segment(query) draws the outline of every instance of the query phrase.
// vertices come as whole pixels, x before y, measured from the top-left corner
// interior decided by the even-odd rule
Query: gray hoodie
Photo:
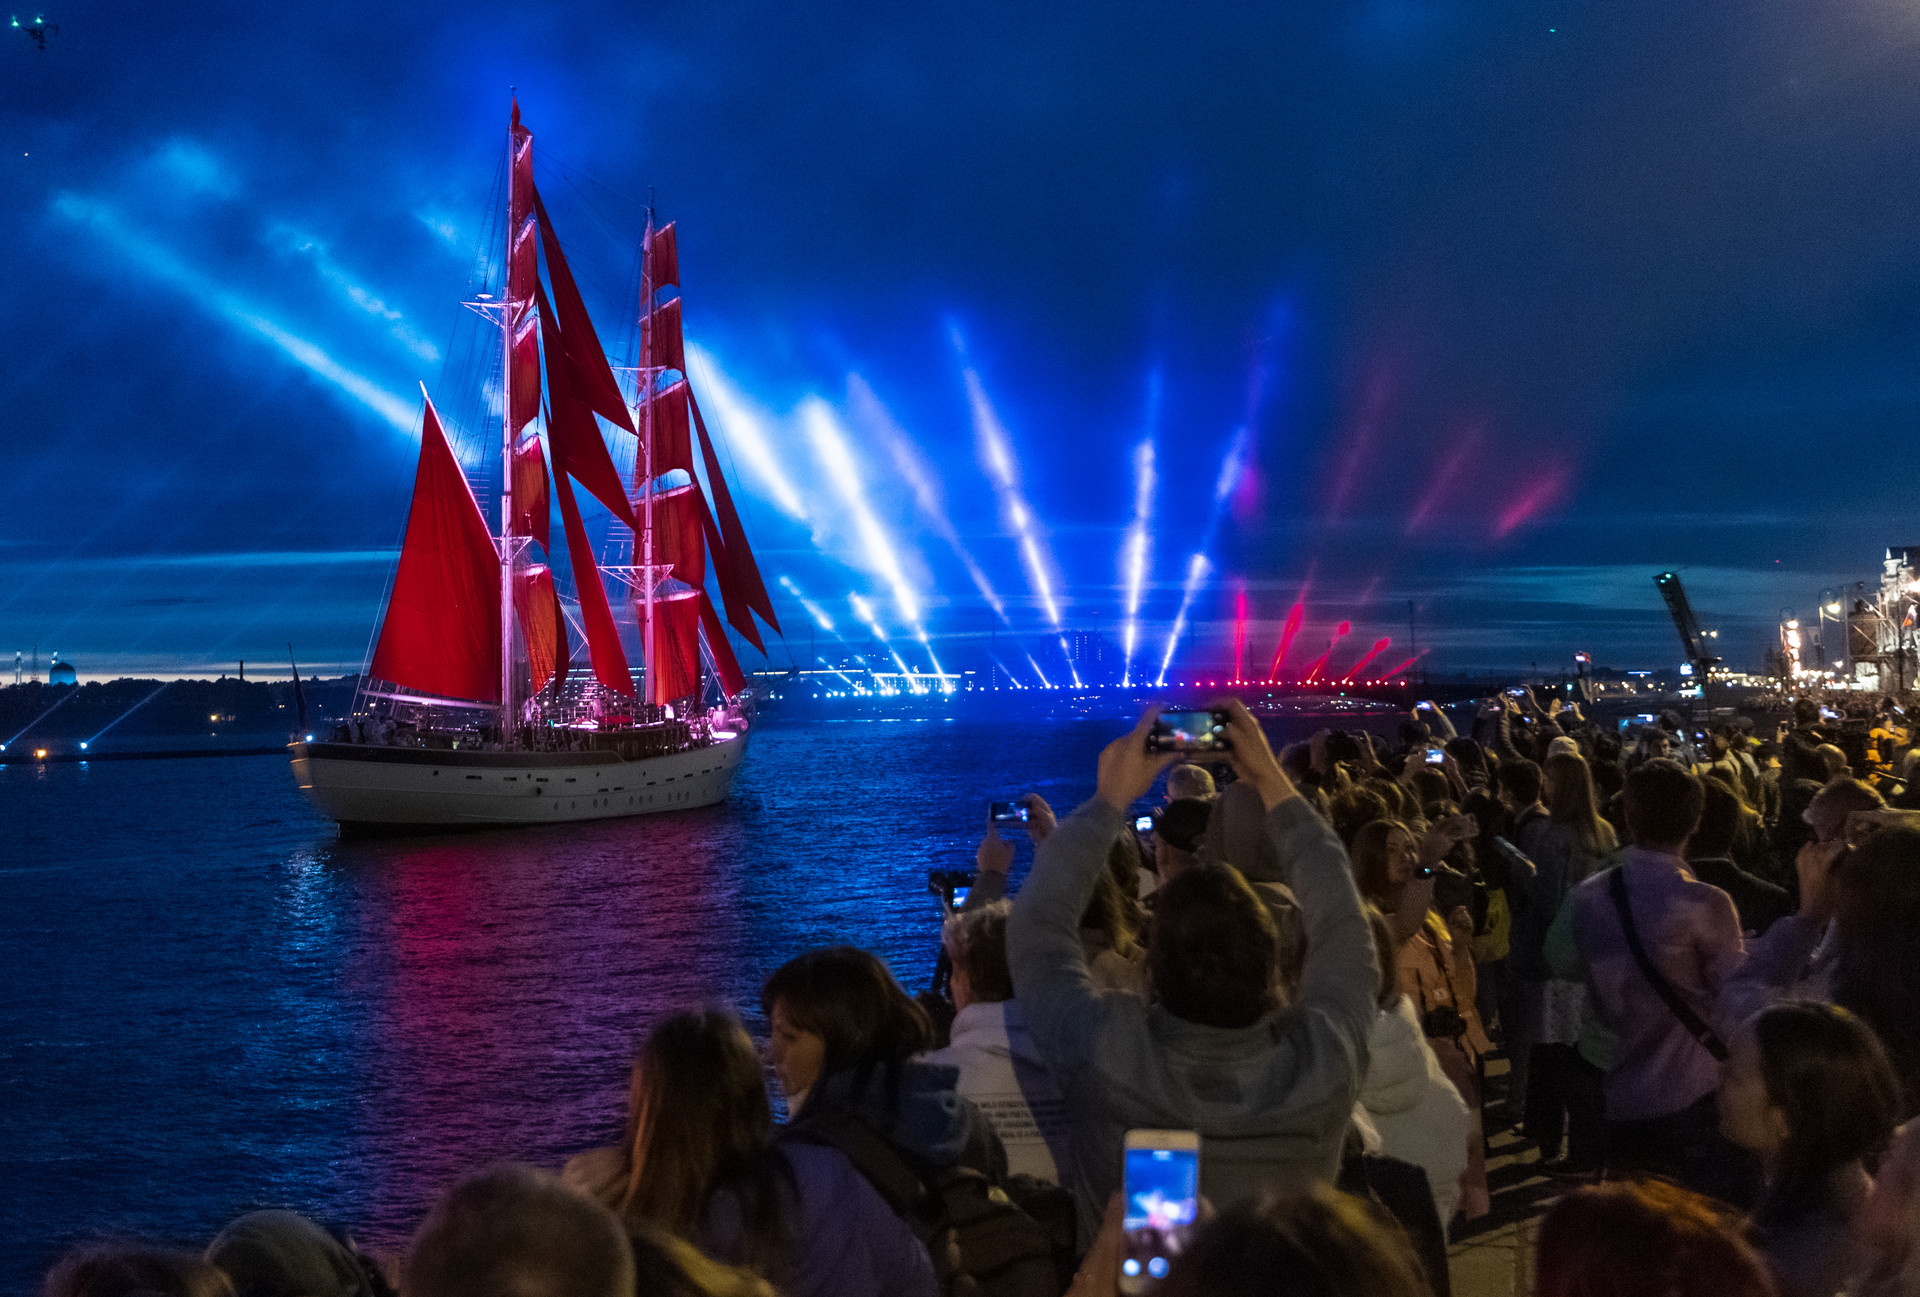
[[[1076,1166],[1073,1184],[1084,1239],[1094,1237],[1107,1198],[1119,1188],[1124,1134],[1130,1129],[1195,1129],[1202,1135],[1201,1192],[1219,1211],[1267,1189],[1332,1180],[1366,1063],[1378,975],[1372,941],[1343,846],[1305,800],[1294,796],[1266,816],[1277,868],[1293,891],[1301,909],[1308,951],[1293,1005],[1245,1028],[1223,1029],[1190,1023],[1130,993],[1096,990],[1078,935],[1078,923],[1122,816],[1097,799],[1080,807],[1042,844],[1009,921],[1008,944],[1014,986],[1034,1039],[1059,1082],[1068,1104]]]

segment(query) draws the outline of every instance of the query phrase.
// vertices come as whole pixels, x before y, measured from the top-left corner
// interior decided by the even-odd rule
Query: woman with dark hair
[[[1558,1200],[1543,1218],[1537,1237],[1533,1297],[1778,1297],[1763,1261],[1705,1198],[1666,1182],[1616,1182],[1578,1190]]]
[[[933,1042],[925,1012],[902,990],[878,956],[853,947],[832,947],[804,953],[778,968],[763,986],[762,1005],[771,1025],[770,1058],[787,1100],[793,1128],[826,1114],[855,1118],[927,1172],[964,1165],[999,1183],[1006,1179],[1005,1156],[997,1136],[971,1103],[957,1095],[958,1069],[916,1060]]]
[[[774,1144],[763,1071],[751,1041],[736,1020],[723,1012],[676,1013],[645,1038],[632,1069],[626,1133],[620,1146],[583,1153],[568,1163],[562,1180],[612,1209],[636,1238],[657,1230],[688,1239],[722,1262],[751,1267],[792,1297],[852,1293],[881,1297],[935,1292],[935,1277],[926,1250],[842,1153],[829,1147],[794,1141]]]
[[[1852,1227],[1872,1187],[1865,1164],[1885,1149],[1895,1128],[1898,1087],[1881,1044],[1859,1018],[1833,1005],[1791,1002],[1769,1007],[1733,1037],[1718,1100],[1723,1134],[1760,1157],[1766,1173],[1765,1188],[1752,1216],[1753,1232],[1784,1297],[1832,1297],[1865,1261]]]

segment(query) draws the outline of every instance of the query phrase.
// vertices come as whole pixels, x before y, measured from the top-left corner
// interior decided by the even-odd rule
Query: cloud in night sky
[[[842,613],[859,593],[897,638],[912,607],[947,664],[973,665],[995,627],[1051,674],[1059,652],[1025,552],[1032,546],[1067,626],[1120,637],[1135,455],[1151,373],[1162,376],[1140,657],[1157,663],[1211,518],[1219,518],[1177,662],[1223,659],[1235,592],[1248,592],[1258,659],[1311,572],[1306,642],[1351,618],[1354,644],[1404,632],[1411,603],[1436,671],[1557,661],[1582,648],[1615,665],[1660,665],[1679,653],[1650,575],[1677,565],[1735,665],[1756,665],[1781,610],[1875,573],[1882,545],[1920,541],[1904,482],[1920,408],[1920,259],[1907,201],[1920,182],[1920,10],[1898,4],[1772,10],[1717,0],[1697,4],[1358,0],[1315,6],[732,6],[651,11],[587,4],[132,8],[75,0],[43,53],[23,38],[0,50],[10,290],[0,307],[9,470],[0,477],[0,625],[21,648],[56,645],[85,672],[195,670],[284,652],[351,670],[365,649],[404,520],[424,382],[484,497],[499,429],[486,325],[461,305],[496,282],[508,87],[535,133],[536,174],[609,347],[632,339],[634,255],[648,197],[679,226],[694,377],[767,570]],[[1020,519],[980,458],[967,370],[988,397],[1019,475]],[[848,500],[840,445],[860,478],[861,508]]]

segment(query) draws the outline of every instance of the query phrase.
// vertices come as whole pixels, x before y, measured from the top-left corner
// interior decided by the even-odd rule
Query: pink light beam
[[[1497,522],[1494,535],[1495,540],[1503,540],[1523,525],[1537,518],[1560,497],[1566,485],[1569,474],[1565,464],[1547,470],[1533,480],[1501,514]]]
[[[1234,667],[1232,679],[1237,684],[1243,680],[1243,667],[1248,611],[1248,602],[1244,586],[1240,586],[1236,593],[1234,645]]]
[[[1391,637],[1383,637],[1376,642],[1368,653],[1358,660],[1355,664],[1342,679],[1342,683],[1354,680],[1364,668],[1388,648],[1391,644]]]
[[[1291,644],[1301,627],[1303,619],[1305,590],[1288,613],[1279,646],[1273,659],[1267,683],[1277,682],[1282,664]]]
[[[1420,658],[1425,656],[1429,650],[1423,650],[1418,654],[1409,658],[1381,676],[1381,680],[1389,679],[1405,671],[1416,663]]]

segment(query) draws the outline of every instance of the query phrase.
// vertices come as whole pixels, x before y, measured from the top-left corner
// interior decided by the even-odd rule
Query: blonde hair
[[[1546,799],[1550,820],[1573,825],[1582,845],[1592,854],[1613,850],[1617,843],[1612,827],[1598,814],[1596,796],[1590,768],[1585,758],[1577,753],[1560,752],[1549,757],[1544,770]]]

